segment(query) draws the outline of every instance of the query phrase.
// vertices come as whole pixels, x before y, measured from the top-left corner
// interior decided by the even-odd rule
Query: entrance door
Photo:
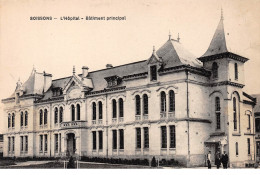
[[[70,132],[67,136],[67,149],[69,156],[72,155],[74,155],[76,150],[76,145],[75,134],[71,133]]]

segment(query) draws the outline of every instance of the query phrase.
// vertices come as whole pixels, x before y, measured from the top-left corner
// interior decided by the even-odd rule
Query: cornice
[[[207,56],[198,58],[198,61],[199,59],[202,63],[203,62],[211,61],[224,58],[228,58],[239,61],[243,63],[244,63],[249,60],[249,59],[238,55],[231,52],[225,52],[223,53],[222,53],[214,55]]]

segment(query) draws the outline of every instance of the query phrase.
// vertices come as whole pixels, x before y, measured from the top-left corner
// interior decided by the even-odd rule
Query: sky
[[[38,72],[52,73],[54,79],[72,75],[72,69],[75,64],[76,73],[81,73],[81,66],[88,66],[90,71],[103,69],[107,63],[115,66],[147,59],[152,55],[153,45],[157,49],[166,42],[170,31],[172,38],[176,38],[179,32],[181,42],[185,48],[199,58],[207,49],[220,19],[222,6],[224,17],[224,24],[228,48],[232,52],[251,59],[245,65],[245,86],[244,91],[250,94],[260,93],[260,80],[258,76],[260,72],[260,0],[187,0],[162,0],[158,1],[152,0],[87,0],[83,1],[77,0],[0,0],[0,99],[7,98],[14,92],[18,78],[24,83],[28,78],[34,66]],[[59,20],[62,16],[79,16],[85,19],[86,16],[125,16],[127,20],[119,21],[69,21]],[[57,20],[45,21],[29,20],[33,16],[51,16]],[[3,104],[0,104],[0,119],[3,115]],[[1,119],[0,130],[3,124]]]

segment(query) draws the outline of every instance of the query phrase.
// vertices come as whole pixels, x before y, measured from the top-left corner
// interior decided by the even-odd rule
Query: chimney
[[[88,73],[88,69],[90,69],[86,66],[83,66],[82,69],[82,78],[87,77]]]
[[[44,78],[44,92],[45,92],[51,87],[52,83],[52,74],[45,73],[45,71],[43,72]]]
[[[113,65],[111,64],[106,64],[106,68],[108,69],[113,67]]]

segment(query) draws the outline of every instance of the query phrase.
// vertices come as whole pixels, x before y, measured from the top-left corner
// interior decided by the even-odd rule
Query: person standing
[[[221,158],[219,150],[216,154],[216,164],[218,170],[221,164]]]
[[[226,151],[224,151],[224,154],[223,154],[221,159],[223,166],[224,169],[227,169],[228,161],[228,154],[227,156]]]
[[[207,155],[207,159],[208,169],[211,169],[211,151],[209,151],[209,153]]]

